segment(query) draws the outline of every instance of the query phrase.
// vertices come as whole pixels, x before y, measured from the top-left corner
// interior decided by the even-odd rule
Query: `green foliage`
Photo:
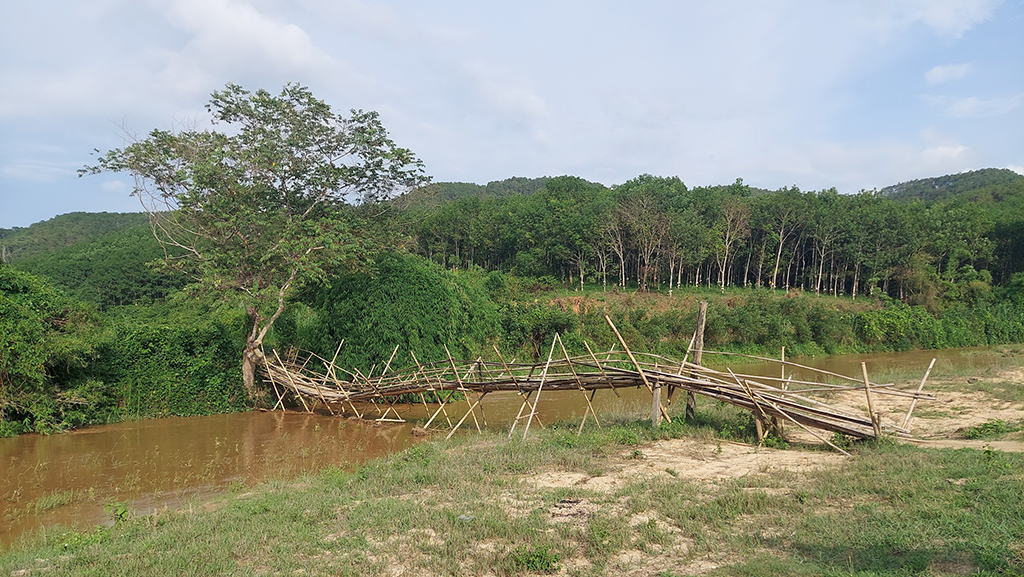
[[[529,547],[524,545],[518,547],[508,554],[505,562],[514,572],[544,573],[548,574],[558,572],[560,568],[557,564],[561,556],[549,547]]]
[[[298,298],[307,308],[298,308],[282,319],[275,336],[277,342],[312,351],[327,359],[332,358],[339,343],[345,340],[339,356],[341,366],[368,370],[375,365],[379,371],[398,345],[399,352],[392,364],[393,369],[414,365],[410,351],[416,354],[420,363],[446,359],[445,345],[456,358],[467,358],[479,353],[498,335],[497,310],[482,288],[484,275],[464,274],[456,275],[416,256],[386,252],[378,257],[372,272],[349,274],[333,278],[330,286],[310,285],[303,288]]]
[[[251,92],[231,83],[222,90],[214,92],[206,107],[214,122],[228,124],[230,130],[151,131],[147,137],[101,155],[94,166],[84,168],[79,173],[130,172],[137,183],[133,192],[147,207],[158,242],[182,250],[167,253],[165,263],[179,268],[209,291],[232,293],[245,305],[251,328],[242,357],[244,382],[250,395],[255,391],[255,364],[264,338],[284,309],[285,298],[302,280],[323,279],[328,270],[341,270],[359,263],[364,239],[353,231],[350,199],[369,207],[402,189],[426,183],[422,162],[392,141],[376,113],[354,110],[347,116],[337,114],[306,87],[288,83],[277,96],[263,90]]]
[[[902,200],[911,199],[942,200],[962,194],[974,194],[974,200],[979,200],[975,191],[992,187],[1019,185],[1024,183],[1024,177],[1009,169],[983,169],[959,174],[915,180],[897,184],[882,189],[880,193],[889,197]],[[997,196],[995,200],[1002,200]]]
[[[84,425],[133,418],[172,415],[194,415],[239,410],[247,407],[237,359],[245,339],[224,327],[238,324],[241,319],[237,314],[225,324],[225,317],[168,305],[145,310],[158,321],[139,314],[103,320],[40,279],[0,264],[0,436],[9,436],[31,431],[50,433]]]
[[[84,366],[91,356],[90,331],[93,318],[86,308],[73,301],[37,277],[18,271],[7,265],[0,264],[0,435],[7,436],[29,431],[49,432],[77,424],[74,415],[78,408],[89,403],[91,395],[81,387],[70,387],[61,379],[70,371]]]
[[[908,350],[914,348],[942,348],[974,346],[1012,342],[1020,342],[1024,337],[1024,306],[1012,303],[980,303],[972,307],[958,305],[947,310],[939,317],[933,317],[923,306],[911,306],[899,301],[888,300],[883,308],[862,312],[854,317],[854,327],[858,337],[866,347],[876,350]]]
[[[69,247],[42,255],[18,260],[14,265],[21,270],[47,277],[72,298],[95,304],[102,309],[122,305],[146,305],[165,299],[170,293],[183,287],[186,280],[183,275],[157,271],[148,264],[162,258],[165,254],[148,227],[139,225],[93,239],[79,242]]]
[[[997,438],[1007,433],[1013,432],[1022,429],[1019,424],[1015,425],[998,419],[991,419],[977,426],[968,427],[964,432],[965,439],[986,439]]]
[[[106,417],[111,420],[175,415],[184,416],[238,411],[249,407],[238,361],[243,341],[222,326],[200,321],[193,324],[171,324],[165,323],[118,323],[97,349],[97,360],[89,366],[88,375],[107,384],[106,393],[108,404],[94,409],[106,411]]]
[[[148,219],[144,213],[97,213],[74,212],[60,215],[45,221],[35,223],[28,227],[9,230],[0,230],[0,249],[3,253],[3,261],[11,263],[25,259],[33,259],[63,250],[81,243],[91,241],[118,231],[144,226]]]
[[[549,177],[533,178],[513,177],[499,181],[492,181],[485,185],[459,182],[436,182],[414,189],[396,200],[396,204],[414,209],[427,207],[434,208],[442,204],[466,198],[497,198],[516,195],[526,195],[531,194],[544,187]]]
[[[537,303],[521,303],[510,302],[501,308],[502,341],[505,347],[514,350],[526,348],[534,359],[538,359],[546,355],[556,333],[563,335],[576,329],[578,325],[578,317],[573,313],[554,306]]]

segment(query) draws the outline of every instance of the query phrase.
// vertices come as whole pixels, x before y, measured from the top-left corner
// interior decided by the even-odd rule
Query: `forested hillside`
[[[897,200],[910,200],[917,199],[933,201],[957,198],[981,202],[999,202],[1024,195],[1024,176],[1007,169],[984,169],[956,174],[905,182],[883,188],[881,194]]]
[[[60,215],[48,220],[35,223],[28,227],[16,227],[12,229],[0,229],[0,251],[3,255],[3,262],[12,262],[19,259],[31,258],[50,253],[69,247],[77,243],[94,239],[119,230],[143,226],[149,221],[144,213],[97,213],[73,212]]]
[[[437,182],[412,190],[395,201],[395,204],[403,207],[434,208],[449,201],[468,198],[489,198],[531,194],[543,188],[546,182],[551,179],[547,177],[535,178],[514,177],[499,181],[493,181],[483,185],[473,183],[455,182]]]

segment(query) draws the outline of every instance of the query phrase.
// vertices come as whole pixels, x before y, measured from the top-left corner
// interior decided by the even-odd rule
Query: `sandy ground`
[[[610,460],[607,470],[598,475],[554,470],[524,477],[521,481],[536,489],[575,488],[592,491],[606,497],[634,482],[653,477],[686,479],[713,484],[725,480],[749,476],[775,476],[782,472],[797,474],[838,465],[848,458],[835,453],[800,451],[785,451],[731,442],[709,442],[690,439],[675,439],[656,442],[641,449],[625,449]],[[647,576],[670,570],[681,575],[701,575],[738,560],[715,556],[693,558],[690,554],[693,542],[677,535],[671,546],[652,553],[635,550],[623,551],[610,561],[606,572],[610,575]],[[604,514],[625,514],[621,506],[584,497],[563,499],[550,507],[549,514],[554,522],[584,524],[589,517],[599,511]],[[677,529],[657,511],[652,510],[632,515],[628,522],[633,526],[653,523],[661,532],[678,533]],[[519,502],[509,493],[502,501],[511,515],[527,514],[533,504],[529,502]],[[559,574],[568,574],[585,567],[589,562],[582,558],[563,560]]]
[[[914,439],[903,439],[921,446],[948,448],[981,448],[989,447],[1003,451],[1024,452],[1024,436],[1020,433],[1010,434],[997,441],[965,439],[966,429],[994,420],[1001,420],[1007,423],[1024,423],[1024,404],[1002,400],[987,393],[955,390],[957,386],[978,381],[973,377],[961,377],[957,379],[933,380],[926,384],[924,391],[933,395],[935,400],[918,400],[909,426]],[[901,425],[912,402],[906,398],[876,393],[873,397],[876,412],[881,412],[883,423]],[[867,401],[863,390],[838,393],[825,401],[835,407],[867,415]],[[1024,388],[1024,368],[1014,368],[986,378],[985,381],[1015,383]],[[808,434],[794,427],[788,427],[786,433],[788,440],[816,445],[821,442]]]
[[[635,481],[653,477],[671,477],[711,483],[748,476],[777,475],[783,472],[798,476],[813,470],[839,466],[848,458],[833,452],[778,450],[739,443],[676,439],[656,442],[638,450],[630,448],[612,458],[606,470],[594,475],[556,470],[543,472],[523,478],[522,482],[538,489],[579,488],[607,496]],[[962,383],[953,380],[932,382],[935,400],[918,401],[911,424],[913,443],[930,447],[972,448],[1024,452],[1024,434],[1017,432],[996,440],[972,440],[963,438],[965,429],[996,419],[1011,423],[1024,422],[1024,405],[998,399],[986,393],[949,390]],[[737,561],[733,559],[708,557],[694,558],[689,554],[693,543],[679,537],[673,546],[654,555],[633,550],[624,551],[611,561],[607,569],[608,574],[637,576],[654,574],[669,569],[680,575],[701,575]],[[549,513],[555,522],[582,523],[597,511],[609,513],[609,504],[582,497],[564,499],[551,507]],[[907,399],[889,395],[877,395],[873,402],[886,423],[901,424],[911,403]],[[849,410],[866,412],[867,401],[862,390],[834,395],[827,402]],[[630,517],[630,525],[653,523],[663,530],[673,529],[655,510]],[[1024,368],[1017,368],[986,378],[991,381],[1024,384]],[[795,427],[785,430],[790,442],[819,445],[821,441]],[[517,503],[509,494],[504,504],[511,514],[527,513],[530,503]],[[588,562],[584,559],[563,560],[560,574],[566,574],[584,567]]]

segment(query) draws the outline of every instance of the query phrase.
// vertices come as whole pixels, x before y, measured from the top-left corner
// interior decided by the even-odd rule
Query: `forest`
[[[558,331],[570,348],[608,340],[602,314],[610,313],[629,339],[655,352],[685,351],[699,300],[709,300],[708,343],[716,349],[775,353],[781,345],[798,354],[970,346],[1024,341],[1024,177],[1007,170],[989,169],[905,183],[855,194],[787,188],[771,191],[750,187],[740,180],[728,185],[690,188],[678,178],[643,175],[611,188],[576,177],[514,178],[486,184],[430,183],[366,211],[353,206],[342,214],[358,254],[302,281],[288,297],[284,311],[267,335],[266,348],[310,350],[328,356],[346,339],[340,362],[369,371],[400,344],[399,362],[443,358],[445,344],[458,356],[487,356],[493,344],[520,358],[537,358]],[[190,277],[171,267],[144,214],[72,213],[27,227],[0,231],[0,435],[58,431],[89,424],[164,415],[185,415],[244,410],[262,402],[243,388],[238,357],[246,344],[247,310],[236,298],[200,290]]]
[[[883,190],[844,195],[834,189],[804,192],[795,187],[771,191],[750,188],[739,179],[732,185],[688,188],[680,179],[643,175],[610,189],[575,177],[493,183],[474,189],[460,183],[441,183],[415,191],[407,201],[410,207],[398,219],[410,233],[412,251],[448,268],[477,266],[531,277],[552,276],[569,286],[600,282],[604,287],[633,285],[644,291],[691,285],[761,287],[850,296],[879,293],[940,312],[944,302],[976,300],[1023,269],[1024,177],[1008,170],[991,169],[897,185]],[[507,182],[532,193],[511,195],[498,193]],[[439,206],[430,201],[435,198],[445,199]]]

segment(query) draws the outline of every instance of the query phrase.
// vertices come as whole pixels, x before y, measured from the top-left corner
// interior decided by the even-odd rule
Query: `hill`
[[[28,227],[16,227],[12,229],[0,229],[0,252],[3,262],[12,262],[22,259],[32,258],[56,252],[81,242],[93,240],[116,231],[144,226],[149,222],[145,213],[100,213],[72,212],[33,224]]]
[[[163,249],[146,225],[137,225],[78,241],[69,246],[20,258],[12,263],[13,267],[35,275],[45,276],[56,286],[75,299],[92,303],[103,309],[114,306],[136,304],[150,304],[163,300],[171,292],[184,286],[187,280],[182,274],[159,270],[148,264],[163,257]]]
[[[409,192],[395,201],[402,207],[433,208],[445,203],[463,198],[477,198],[500,197],[519,195],[529,195],[544,187],[550,177],[531,178],[521,177],[513,177],[500,181],[492,181],[484,185],[460,182],[436,182]]]
[[[883,188],[879,193],[895,200],[910,200],[919,199],[927,201],[941,201],[955,198],[975,202],[1000,202],[1012,197],[1024,195],[1024,177],[1011,170],[990,168],[905,182]]]

